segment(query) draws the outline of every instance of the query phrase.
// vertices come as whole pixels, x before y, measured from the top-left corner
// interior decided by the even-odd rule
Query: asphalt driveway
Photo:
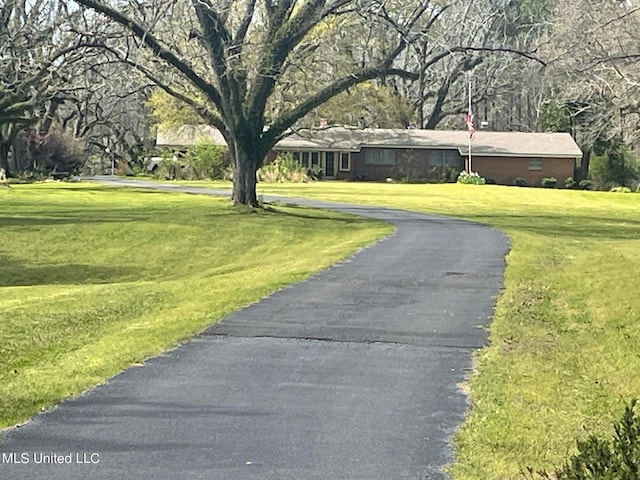
[[[397,227],[394,234],[304,282],[286,288],[236,313],[179,348],[118,375],[109,382],[34,418],[30,423],[6,433],[0,448],[0,478],[9,480],[136,479],[320,480],[431,479],[445,478],[439,468],[452,460],[449,438],[461,422],[468,402],[459,387],[469,372],[472,352],[486,343],[486,327],[502,282],[508,239],[501,233],[488,227],[452,219],[387,209],[295,200],[306,205],[321,206],[389,221]],[[151,184],[127,181],[129,185],[156,188]],[[185,188],[195,194],[217,192]]]

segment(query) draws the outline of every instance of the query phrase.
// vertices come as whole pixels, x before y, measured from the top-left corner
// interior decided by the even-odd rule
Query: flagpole
[[[468,162],[469,174],[471,174],[473,170],[472,169],[472,154],[471,150],[472,136],[470,133],[468,136]],[[469,93],[468,102],[468,112],[469,118],[472,118],[472,96],[471,87],[472,89],[471,78],[468,85],[468,95]]]

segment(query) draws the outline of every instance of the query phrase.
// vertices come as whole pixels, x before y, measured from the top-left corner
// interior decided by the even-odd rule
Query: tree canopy
[[[156,82],[164,91],[189,105],[207,122],[220,130],[230,150],[234,175],[233,200],[238,203],[257,205],[255,174],[270,148],[297,122],[314,109],[335,96],[361,83],[392,73],[395,61],[417,37],[426,34],[446,8],[435,2],[389,2],[349,0],[230,0],[219,2],[207,0],[178,1],[154,0],[146,4],[112,4],[98,0],[76,0],[80,5],[106,16],[133,34],[154,56],[149,62],[132,63]],[[325,41],[324,29],[339,31],[345,27],[376,31],[361,43],[352,43],[348,49],[335,50],[332,42]],[[301,77],[313,74],[314,88],[303,92],[297,89],[295,98],[287,97],[286,92]],[[282,96],[278,102],[276,91]],[[338,56],[346,61],[336,61]]]

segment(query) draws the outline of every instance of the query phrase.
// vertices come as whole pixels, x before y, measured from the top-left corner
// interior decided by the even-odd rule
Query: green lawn
[[[393,230],[385,224],[339,214],[299,208],[279,207],[253,214],[230,206],[227,200],[210,197],[111,188],[89,184],[41,184],[0,189],[0,414],[0,429],[24,420],[39,410],[100,383],[123,369],[174,346],[238,308],[328,266]]]
[[[162,351],[238,307],[347,255],[350,251],[389,231],[388,227],[337,215],[300,209],[250,215],[214,198],[121,190],[85,185],[42,185],[0,190],[0,254],[2,258],[0,310],[0,395],[1,425],[10,425],[42,407],[99,382],[133,362]],[[491,345],[476,356],[477,373],[470,382],[473,408],[456,439],[457,463],[450,468],[455,479],[514,479],[523,467],[548,468],[563,461],[578,437],[593,431],[606,431],[631,397],[640,394],[640,195],[534,189],[493,186],[421,185],[321,182],[297,185],[259,185],[259,192],[396,207],[455,216],[492,225],[507,232],[512,240],[503,292],[491,328]]]
[[[517,478],[521,467],[548,468],[563,461],[575,445],[575,439],[592,432],[609,431],[611,422],[619,417],[628,398],[640,396],[640,194],[535,189],[495,186],[374,184],[362,183],[319,182],[299,185],[260,184],[259,191],[265,193],[396,207],[418,211],[451,215],[491,225],[504,231],[511,237],[512,249],[508,256],[504,292],[499,299],[490,331],[490,345],[476,356],[476,373],[471,382],[472,411],[456,439],[457,463],[450,468],[454,478],[464,480]]]

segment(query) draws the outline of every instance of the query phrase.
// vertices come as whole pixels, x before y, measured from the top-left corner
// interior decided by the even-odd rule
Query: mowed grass
[[[42,184],[0,189],[0,429],[28,419],[37,411],[104,381],[125,368],[175,346],[235,310],[350,255],[354,251],[392,232],[390,225],[334,213],[298,208],[278,207],[252,214],[230,206],[228,201],[220,198],[112,188],[88,184]]]
[[[512,249],[508,256],[504,290],[498,301],[490,332],[490,344],[475,357],[476,373],[470,381],[472,406],[466,422],[455,438],[456,462],[450,469],[453,478],[463,480],[520,478],[520,470],[527,468],[548,468],[561,463],[575,447],[575,440],[597,432],[612,435],[611,422],[619,417],[628,399],[640,396],[640,195],[492,186],[422,185],[320,182],[300,185],[259,185],[259,192],[264,193],[394,207],[418,211],[451,215],[494,226],[506,232],[511,239]]]

